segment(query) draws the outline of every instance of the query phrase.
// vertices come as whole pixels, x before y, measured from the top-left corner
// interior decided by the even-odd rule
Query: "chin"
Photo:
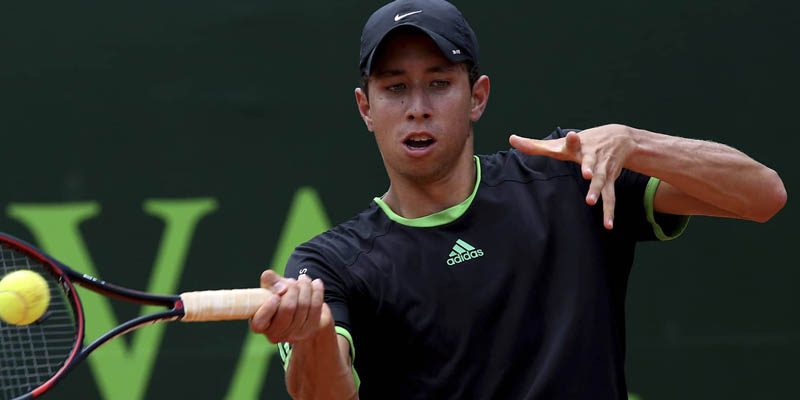
[[[403,177],[412,182],[419,183],[426,183],[433,182],[443,177],[448,169],[443,165],[430,163],[418,160],[419,162],[415,163],[411,163],[416,165],[405,165],[403,169],[398,169],[398,171]]]

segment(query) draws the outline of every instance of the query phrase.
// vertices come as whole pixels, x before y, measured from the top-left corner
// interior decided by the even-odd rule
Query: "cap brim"
[[[465,53],[463,49],[460,49],[450,41],[442,36],[412,22],[395,25],[383,34],[369,55],[367,59],[364,71],[367,75],[371,75],[371,69],[374,56],[386,37],[395,30],[401,27],[412,27],[421,31],[430,37],[437,45],[447,59],[454,63],[464,62],[470,59],[469,55]]]

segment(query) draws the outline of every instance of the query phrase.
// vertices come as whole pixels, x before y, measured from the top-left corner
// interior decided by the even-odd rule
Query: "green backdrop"
[[[365,208],[388,184],[376,146],[360,120],[353,100],[361,26],[377,3],[350,1],[275,2],[263,0],[127,1],[1,1],[0,7],[0,229],[34,242],[78,268],[131,287],[169,292],[208,288],[255,286],[264,267],[279,268],[295,244]],[[488,111],[476,127],[476,152],[505,150],[509,132],[541,138],[557,127],[583,128],[614,121],[681,136],[719,141],[735,146],[780,172],[790,195],[798,178],[796,129],[800,30],[800,2],[684,1],[661,2],[602,2],[456,1],[480,38],[483,70],[493,81]],[[788,398],[796,394],[797,359],[800,353],[795,225],[798,216],[791,202],[768,224],[695,217],[680,241],[640,245],[631,279],[628,303],[628,374],[630,391],[643,400]],[[285,398],[282,372],[272,347],[249,332],[246,322],[146,327],[99,351],[57,388],[52,398]],[[91,332],[140,313],[139,308],[84,294],[87,308],[101,316],[88,327]]]

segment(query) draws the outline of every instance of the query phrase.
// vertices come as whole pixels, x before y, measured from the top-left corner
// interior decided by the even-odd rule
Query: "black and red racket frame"
[[[76,271],[68,267],[27,242],[4,233],[0,233],[0,241],[8,246],[26,254],[39,261],[50,271],[71,303],[77,334],[73,343],[71,352],[59,370],[52,377],[28,394],[13,400],[19,400],[36,398],[50,389],[76,365],[85,359],[87,355],[106,342],[125,333],[141,326],[161,321],[177,320],[184,316],[183,304],[179,296],[173,295],[157,295],[117,286],[88,275]],[[82,305],[73,283],[103,295],[125,301],[146,305],[165,306],[168,310],[131,319],[102,335],[87,346],[83,347],[85,320]]]

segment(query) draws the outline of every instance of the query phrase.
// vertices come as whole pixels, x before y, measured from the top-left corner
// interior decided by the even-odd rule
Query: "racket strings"
[[[59,370],[66,360],[74,346],[77,332],[71,306],[55,277],[43,263],[25,254],[0,242],[0,278],[11,272],[22,269],[29,269],[42,275],[48,283],[51,297],[49,306],[45,314],[38,321],[28,325],[20,326],[12,325],[0,320],[0,399],[10,399],[27,394],[45,382]]]

